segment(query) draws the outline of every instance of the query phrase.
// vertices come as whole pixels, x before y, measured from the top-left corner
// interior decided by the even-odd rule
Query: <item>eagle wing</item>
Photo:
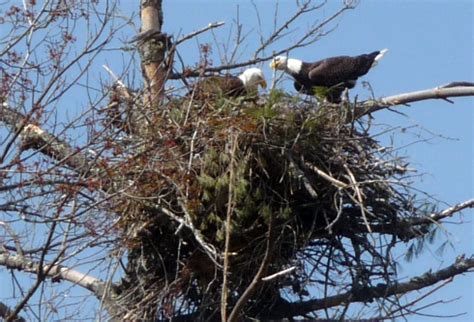
[[[345,82],[349,80],[353,80],[357,78],[357,75],[354,79],[354,70],[353,57],[341,56],[326,59],[319,62],[314,63],[310,68],[308,75],[309,79],[313,82],[315,86],[323,86],[330,87]]]
[[[379,52],[372,52],[374,53],[361,55],[353,57],[347,56],[332,57],[313,64],[310,68],[308,75],[308,77],[315,85],[331,87],[341,83],[353,86],[358,77],[366,74],[369,70],[374,62],[375,58]]]
[[[235,97],[245,95],[246,91],[242,83],[239,78],[231,75],[226,75],[224,76],[212,76],[202,80],[195,84],[195,92],[194,97],[199,100],[203,100],[207,99],[221,96],[228,97]]]

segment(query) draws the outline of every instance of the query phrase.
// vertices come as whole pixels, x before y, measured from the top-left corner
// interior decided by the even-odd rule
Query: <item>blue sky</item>
[[[377,97],[430,88],[454,81],[474,81],[474,2],[470,0],[458,0],[376,1],[362,1],[355,10],[347,11],[330,26],[337,28],[319,41],[307,47],[292,51],[289,56],[308,61],[339,55],[355,55],[385,48],[389,49],[388,53],[376,68],[361,79],[370,83]],[[397,126],[409,128],[405,134],[394,133],[394,145],[404,147],[399,150],[422,175],[415,183],[416,187],[433,195],[444,203],[440,203],[441,209],[474,197],[474,174],[473,170],[474,150],[473,130],[474,112],[474,98],[454,98],[455,105],[444,101],[430,101],[415,103],[408,107],[397,107],[405,116],[388,111],[374,113],[374,122],[384,126]],[[218,0],[198,1],[164,0],[164,31],[177,37],[203,27],[213,21],[226,21],[225,26],[215,30],[215,36],[218,41],[225,41],[232,29],[238,6],[244,34],[250,33],[240,52],[241,61],[247,60],[258,46],[258,26],[254,7],[250,1]],[[468,256],[474,253],[474,226],[472,222],[474,210],[469,210],[449,222],[459,222],[459,218],[463,218],[464,224],[445,224],[446,234],[441,234],[434,245],[430,245],[425,254],[411,263],[406,263],[400,258],[401,267],[400,278],[422,273],[430,269],[436,270],[452,263],[456,255],[464,253]],[[456,277],[454,281],[421,303],[426,304],[439,300],[449,300],[463,296],[453,303],[430,308],[423,313],[447,315],[465,312],[468,314],[451,321],[474,321],[474,274]],[[323,8],[300,20],[289,36],[270,49],[276,50],[287,46],[315,20],[323,20],[337,11],[343,1],[331,0]],[[262,23],[263,36],[271,34],[275,1],[265,0],[255,0]],[[117,55],[99,56],[93,71],[93,79],[108,79],[108,75],[100,66],[106,62],[119,74],[123,59]],[[192,40],[180,47],[180,53],[188,65],[194,65],[198,60],[197,41]],[[283,21],[295,11],[294,1],[280,1],[278,21]],[[122,0],[121,7],[123,13],[128,15],[139,10],[137,0]],[[365,98],[371,94],[359,83],[350,95]],[[448,238],[455,248],[447,248],[441,257],[435,250]],[[215,42],[210,32],[198,36],[200,43]],[[260,64],[269,82],[272,76],[268,63]],[[135,31],[131,27],[121,35],[123,40],[131,38]],[[291,91],[292,82],[287,78],[279,85]],[[408,321],[433,321],[429,318],[417,317],[408,317]],[[219,63],[218,50],[214,49],[215,66]],[[77,100],[77,112],[87,103]],[[390,144],[391,137],[381,137],[383,143]],[[73,91],[71,95],[78,97],[83,94]],[[431,141],[413,143],[423,138]]]

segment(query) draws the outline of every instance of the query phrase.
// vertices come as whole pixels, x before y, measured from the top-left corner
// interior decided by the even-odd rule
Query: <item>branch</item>
[[[224,25],[225,23],[224,21],[220,21],[220,22],[209,23],[208,26],[205,27],[191,33],[182,37],[178,40],[175,42],[174,46],[176,46],[187,40],[188,40],[202,33],[207,31]]]
[[[112,299],[114,295],[114,290],[116,286],[108,287],[107,283],[104,282],[99,279],[72,269],[70,268],[59,265],[51,265],[43,264],[42,266],[37,262],[29,260],[21,256],[16,255],[12,256],[6,253],[0,253],[0,266],[4,266],[9,269],[14,269],[20,271],[36,274],[41,267],[46,276],[56,281],[64,280],[72,283],[91,291],[98,299],[102,301],[109,312],[110,316],[114,316],[119,312],[114,301]]]
[[[281,34],[284,30],[289,28],[290,24],[294,22],[298,17],[307,12],[310,12],[314,10],[318,9],[324,5],[324,2],[318,6],[308,9],[310,2],[311,1],[306,1],[308,2],[303,3],[299,10],[291,17],[277,29],[273,32],[273,34],[268,37],[267,40],[262,43],[260,47],[256,50],[254,54],[254,58],[256,58],[260,52],[273,42],[279,38]]]
[[[3,122],[22,136],[24,142],[23,149],[32,148],[56,160],[60,165],[63,164],[68,166],[81,173],[88,173],[91,168],[85,155],[81,153],[79,149],[73,147],[42,129],[38,126],[31,122],[31,117],[18,112],[10,108],[4,102],[0,108],[0,122]]]
[[[106,283],[94,277],[60,265],[53,265],[50,269],[50,265],[43,265],[43,269],[45,272],[49,270],[47,276],[56,280],[64,280],[78,285],[94,293],[99,299],[102,296],[106,287]],[[16,255],[12,256],[6,253],[0,253],[0,266],[4,266],[10,269],[13,269],[30,273],[36,273],[39,267],[39,263],[27,259],[21,256]]]
[[[331,176],[318,168],[312,164],[308,163],[310,162],[306,162],[304,163],[305,167],[306,167],[310,169],[324,179],[329,182],[339,189],[343,189],[348,187],[350,185],[340,181]]]
[[[448,217],[450,217],[459,212],[467,208],[474,208],[474,199],[471,199],[455,205],[440,212],[433,213],[426,216],[403,219],[397,222],[396,225],[392,224],[376,224],[371,225],[373,232],[385,234],[394,234],[402,240],[406,241],[410,239],[418,237],[428,232],[428,230],[415,226],[422,226],[432,224]]]
[[[375,101],[367,101],[355,107],[354,112],[354,119],[357,119],[363,116],[392,106],[401,105],[414,102],[431,99],[446,99],[450,97],[474,96],[474,86],[452,86],[452,84],[471,84],[467,82],[455,82],[443,87],[438,87],[431,89],[400,94],[391,96]]]
[[[249,66],[270,60],[279,55],[285,54],[294,49],[304,47],[318,40],[321,35],[320,33],[321,29],[334,20],[345,11],[355,7],[351,4],[346,4],[332,15],[320,23],[316,26],[313,26],[295,42],[292,42],[292,45],[274,52],[270,55],[262,57],[257,57],[262,51],[276,40],[280,38],[281,34],[281,30],[276,30],[268,39],[263,42],[264,46],[261,45],[256,51],[253,58],[241,63],[227,64],[219,66],[193,70],[189,71],[185,71],[182,73],[173,73],[167,78],[172,79],[181,79],[184,77],[202,77],[203,73],[210,74],[220,72],[237,68]],[[309,8],[306,7],[309,2],[303,5],[304,8],[299,10],[295,15],[300,15],[320,8],[320,6],[316,6]],[[293,17],[290,17],[281,27],[283,30],[287,24],[291,24]]]
[[[158,210],[170,218],[174,220],[180,224],[186,226],[193,234],[195,239],[201,246],[208,256],[218,268],[222,266],[216,261],[219,256],[214,246],[205,242],[203,237],[200,231],[195,228],[191,220],[189,220],[190,216],[186,216],[186,219],[176,215],[171,211],[164,207],[157,205],[153,205],[153,208]],[[184,209],[184,205],[182,208]]]
[[[221,318],[222,322],[227,322],[227,307],[228,289],[227,285],[228,281],[229,257],[229,252],[231,233],[231,223],[232,225],[231,217],[234,207],[233,193],[234,181],[235,171],[234,173],[235,157],[236,151],[238,144],[238,134],[235,134],[232,143],[232,151],[229,168],[228,200],[225,227],[226,228],[225,235],[224,257],[223,264],[223,276],[221,296]]]
[[[467,86],[474,86],[474,84],[473,82],[461,81],[453,82],[440,86],[440,88],[448,88],[452,87]]]
[[[454,264],[433,273],[430,271],[420,276],[411,278],[408,282],[391,285],[383,284],[379,284],[373,287],[368,287],[358,292],[353,291],[333,296],[301,302],[291,303],[284,301],[277,306],[272,317],[273,318],[280,318],[304,315],[315,311],[344,304],[350,302],[369,302],[379,298],[386,298],[390,296],[404,294],[413,291],[419,290],[437,283],[454,277],[461,274],[471,271],[474,267],[474,256],[466,259],[462,255],[456,259]]]
[[[411,220],[411,224],[416,225],[429,224],[451,216],[458,212],[467,208],[474,208],[474,199],[470,199],[470,200],[458,204],[437,213],[433,213],[425,217],[414,219]]]
[[[297,267],[293,266],[292,267],[285,269],[281,271],[268,276],[262,278],[262,281],[266,281],[264,282],[270,281],[279,277],[290,273],[296,270],[296,268]]]

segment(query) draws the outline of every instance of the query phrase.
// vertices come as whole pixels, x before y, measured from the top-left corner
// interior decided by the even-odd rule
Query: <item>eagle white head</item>
[[[258,89],[259,84],[262,88],[266,88],[267,84],[265,78],[261,69],[257,68],[250,68],[248,69],[247,69],[241,74],[238,77],[243,83],[247,91],[257,91]]]
[[[270,68],[277,70],[282,70],[291,73],[298,73],[301,71],[302,65],[302,61],[297,59],[288,58],[287,56],[275,56],[270,64]]]

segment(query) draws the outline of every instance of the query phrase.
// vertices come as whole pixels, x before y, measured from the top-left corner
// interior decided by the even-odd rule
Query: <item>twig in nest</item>
[[[335,205],[335,207],[338,211],[338,212],[335,219],[332,222],[328,223],[325,229],[330,233],[328,234],[332,234],[332,228],[339,220],[340,219],[343,212],[343,206],[342,208],[343,201],[341,197],[339,199],[339,205]],[[336,204],[336,199],[334,201]]]
[[[262,277],[270,263],[271,255],[273,249],[274,237],[273,220],[274,222],[273,212],[269,221],[267,241],[266,249],[264,257],[258,271],[250,284],[238,300],[232,311],[229,316],[227,322],[232,322],[237,321],[242,310],[249,299],[261,281]]]
[[[262,278],[261,280],[264,281],[270,281],[281,276],[288,274],[297,269],[295,268],[297,267],[293,266],[289,268],[273,274]]]
[[[329,175],[323,171],[318,168],[314,165],[307,162],[304,162],[304,165],[326,180],[330,182],[338,188],[343,189],[348,187],[349,185],[340,181]]]
[[[348,174],[351,182],[351,186],[354,190],[356,194],[359,205],[361,211],[361,215],[363,219],[369,233],[372,233],[372,230],[368,221],[363,201],[362,194],[358,186],[358,183],[353,174],[347,166],[348,165],[344,164],[344,167]]]
[[[211,245],[205,242],[201,234],[194,226],[191,222],[176,215],[171,211],[165,208],[155,204],[155,208],[174,220],[181,224],[179,226],[183,225],[190,229],[194,236],[197,242],[201,245],[208,256],[218,267],[222,266],[215,260],[218,256],[215,248]]]
[[[225,225],[226,225],[224,258],[223,271],[223,278],[221,296],[221,315],[222,321],[227,321],[227,294],[228,296],[227,282],[229,263],[229,250],[231,230],[231,216],[234,207],[233,202],[233,197],[234,175],[235,175],[234,170],[235,155],[238,144],[238,134],[234,134],[232,142],[232,149],[229,166],[229,176],[228,195],[228,199],[226,219]]]
[[[305,174],[295,163],[290,152],[289,154],[288,152],[288,159],[290,163],[290,168],[294,170],[297,174],[299,178],[303,181],[303,185],[305,186],[306,190],[313,198],[317,198],[318,196],[317,192],[315,191],[306,175]]]

